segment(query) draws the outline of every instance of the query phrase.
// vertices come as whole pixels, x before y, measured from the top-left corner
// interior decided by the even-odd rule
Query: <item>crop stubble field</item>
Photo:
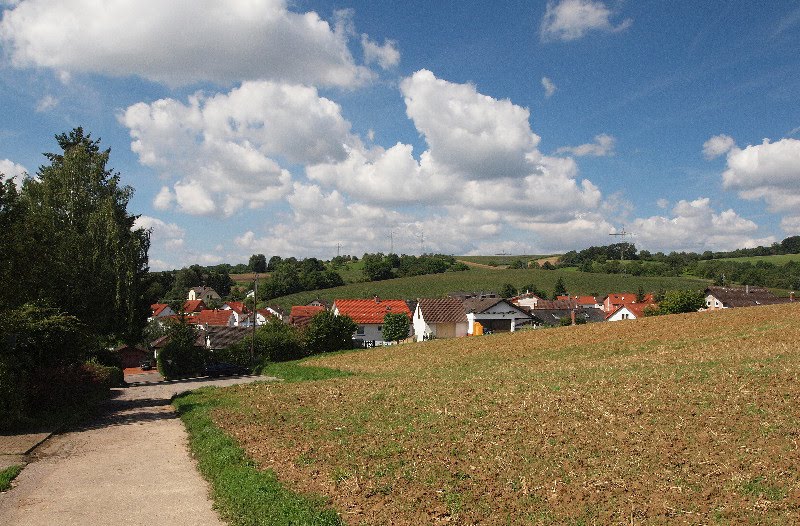
[[[325,495],[349,524],[800,524],[800,351],[800,304],[684,315],[413,344],[327,356],[307,363],[354,372],[353,376],[316,382],[243,386],[205,396],[223,396],[229,401],[214,412],[214,422],[236,439],[261,468],[271,468],[294,490]]]

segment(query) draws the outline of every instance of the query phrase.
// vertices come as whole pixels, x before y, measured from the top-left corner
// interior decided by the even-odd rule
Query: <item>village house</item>
[[[198,314],[207,308],[203,300],[187,300],[183,305],[183,312],[189,316],[193,316]]]
[[[320,305],[307,305],[303,306],[293,306],[291,309],[289,319],[289,324],[299,328],[306,327],[314,316],[319,313],[325,311],[325,307]]]
[[[531,309],[529,312],[536,327],[545,326],[558,326],[563,324],[562,320],[568,320],[572,324],[574,316],[574,323],[593,323],[605,321],[605,313],[599,309],[578,307],[580,308],[543,308]]]
[[[199,325],[210,326],[228,326],[232,327],[237,325],[234,311],[230,310],[216,309],[204,309],[191,319],[191,323],[195,323]]]
[[[514,332],[521,325],[532,323],[532,318],[525,310],[504,299],[495,297],[473,297],[464,300],[463,304],[468,320],[468,334],[472,335],[499,332]]]
[[[234,315],[235,319],[235,325],[239,326],[247,316],[249,311],[243,302],[237,301],[229,301],[222,305],[221,309],[226,310],[232,311]]]
[[[152,321],[154,319],[162,318],[166,318],[177,315],[170,306],[165,303],[156,303],[151,305],[151,315],[148,319],[148,321]]]
[[[732,287],[710,286],[705,291],[705,310],[714,310],[732,308],[737,308],[794,302],[794,293],[792,292],[789,298],[779,298],[766,289],[747,286],[743,287]]]
[[[463,302],[452,298],[439,298],[437,299],[419,299],[414,310],[413,324],[416,341],[421,341],[433,338],[449,338],[467,336],[469,323],[464,308]]]
[[[367,345],[375,344],[381,345],[385,342],[382,331],[384,318],[387,313],[404,313],[412,322],[412,314],[406,302],[402,300],[391,300],[381,299],[377,296],[373,299],[336,299],[333,304],[332,311],[335,316],[345,315],[350,317],[359,326],[353,338]]]
[[[622,306],[626,305],[639,304],[646,305],[655,304],[654,295],[649,293],[644,295],[642,301],[637,301],[637,293],[631,293],[625,292],[623,293],[613,293],[606,296],[603,301],[602,306],[602,310],[607,313],[612,313]]]
[[[538,302],[544,299],[530,292],[527,292],[511,298],[508,300],[515,305],[519,307],[525,307],[531,309],[536,307]]]
[[[612,312],[606,315],[606,321],[611,322],[631,319],[634,320],[645,316],[645,309],[650,306],[656,304],[652,303],[647,304],[643,303],[628,303],[626,304],[620,305]]]
[[[592,296],[566,296],[568,295],[560,296],[562,295],[556,297],[556,300],[563,301],[569,301],[575,304],[577,308],[586,308],[601,309],[603,306],[596,297]]]
[[[202,300],[208,302],[213,300],[215,301],[219,301],[222,299],[219,295],[214,289],[210,287],[201,286],[199,287],[194,287],[189,290],[187,300]]]

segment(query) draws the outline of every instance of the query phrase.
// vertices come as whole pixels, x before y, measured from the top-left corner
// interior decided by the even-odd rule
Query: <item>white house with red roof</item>
[[[149,322],[153,319],[166,318],[177,315],[170,307],[165,303],[156,303],[151,305],[151,317],[147,318]]]
[[[605,321],[609,322],[626,320],[630,319],[634,320],[645,316],[644,310],[655,303],[630,303],[628,304],[620,305],[612,312],[607,315]]]
[[[223,310],[228,310],[233,312],[235,319],[235,325],[238,326],[243,324],[249,312],[247,308],[243,302],[235,301],[230,301],[223,304],[221,308]]]
[[[653,294],[645,294],[642,301],[637,301],[637,293],[613,293],[606,296],[603,301],[603,305],[602,309],[607,313],[612,313],[621,306],[626,305],[638,304],[647,305],[654,304],[655,302]]]
[[[354,339],[381,345],[385,342],[382,329],[385,315],[389,313],[401,313],[407,315],[411,324],[412,320],[412,314],[406,302],[402,300],[391,300],[381,299],[377,296],[372,299],[336,299],[333,304],[332,311],[335,316],[345,315],[350,317],[358,326]]]
[[[511,298],[508,301],[519,307],[536,308],[537,304],[544,299],[531,292],[527,292]]]

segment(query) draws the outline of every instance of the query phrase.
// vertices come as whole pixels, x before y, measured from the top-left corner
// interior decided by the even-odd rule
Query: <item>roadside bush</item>
[[[352,338],[359,326],[348,316],[334,316],[332,312],[324,311],[314,316],[305,330],[305,345],[309,354],[329,352],[353,348]]]
[[[109,389],[115,387],[120,387],[125,385],[124,374],[121,368],[117,366],[110,366],[99,363],[95,361],[89,361],[82,366],[88,371],[91,376],[91,380],[93,384]]]
[[[0,430],[8,430],[24,420],[26,415],[27,404],[26,374],[4,357],[0,355]]]
[[[158,371],[167,379],[183,378],[201,375],[205,364],[204,349],[195,345],[197,334],[195,328],[187,324],[184,319],[180,320],[169,325],[168,332],[169,340],[165,346],[159,353],[157,361]]]

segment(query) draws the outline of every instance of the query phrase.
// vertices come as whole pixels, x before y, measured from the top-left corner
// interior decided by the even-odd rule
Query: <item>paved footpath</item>
[[[261,377],[235,377],[215,380],[199,379],[175,382],[144,383],[114,390],[115,398],[109,401],[103,414],[83,427],[52,437],[33,451],[32,459],[15,481],[15,487],[0,495],[0,525],[18,526],[85,525],[93,526],[118,525],[222,526],[209,498],[209,488],[198,472],[188,450],[188,438],[184,427],[169,401],[178,393],[208,385],[220,386],[274,379]]]

